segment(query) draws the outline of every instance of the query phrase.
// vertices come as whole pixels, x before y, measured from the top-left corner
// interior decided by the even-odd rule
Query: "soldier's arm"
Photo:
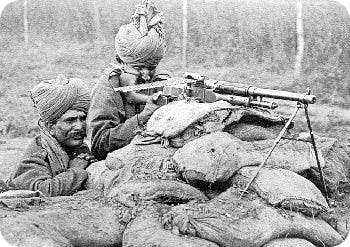
[[[78,168],[70,168],[66,171],[58,174],[53,174],[47,159],[47,155],[46,151],[37,147],[30,147],[25,153],[23,158],[19,164],[16,171],[10,181],[10,186],[17,189],[34,190],[40,190],[44,194],[48,196],[71,195],[80,189],[87,178],[87,173],[84,169]]]
[[[135,135],[139,124],[143,124],[148,120],[141,116],[133,116],[126,120],[124,105],[121,95],[113,90],[113,86],[118,84],[118,76],[114,76],[109,79],[105,78],[101,78],[92,93],[92,99],[87,119],[88,125],[89,136],[91,143],[91,151],[98,160],[105,159],[108,153],[125,146],[131,142]]]

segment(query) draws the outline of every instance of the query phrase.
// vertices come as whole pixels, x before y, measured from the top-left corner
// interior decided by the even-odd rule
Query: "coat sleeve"
[[[37,146],[34,141],[27,149],[15,172],[9,182],[10,186],[16,189],[33,190],[38,190],[47,196],[51,196],[70,195],[81,189],[83,184],[87,178],[87,173],[84,169],[76,168],[71,168],[64,172],[57,174],[53,174],[50,166],[47,160],[47,152],[39,146]]]
[[[91,150],[93,155],[100,160],[105,159],[108,153],[125,146],[130,143],[135,136],[139,124],[137,116],[133,116],[128,119],[125,119],[125,113],[123,100],[120,94],[114,91],[113,86],[114,84],[118,85],[119,76],[114,76],[108,78],[104,74],[101,78],[93,90],[91,102],[87,120],[88,128],[88,133],[91,143]]]

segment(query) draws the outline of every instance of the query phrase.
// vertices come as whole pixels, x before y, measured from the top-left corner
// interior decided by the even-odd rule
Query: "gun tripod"
[[[289,128],[290,125],[296,116],[299,110],[299,109],[304,108],[304,111],[307,124],[309,131],[310,137],[310,141],[312,145],[315,155],[318,168],[319,171],[322,184],[322,192],[329,206],[329,204],[328,195],[325,183],[323,172],[320,163],[318,155],[318,153],[314,136],[308,111],[308,103],[302,103],[298,101],[294,111],[285,125],[276,138],[272,146],[261,164],[259,165],[257,170],[253,177],[250,180],[240,195],[239,200],[240,200],[247,191],[250,186],[254,180],[257,176],[259,172],[266,163],[268,159],[271,155],[273,151],[282,138],[285,133]],[[308,88],[306,94],[310,94],[310,90]]]

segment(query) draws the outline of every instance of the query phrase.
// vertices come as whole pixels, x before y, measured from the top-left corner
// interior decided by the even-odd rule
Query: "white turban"
[[[82,80],[73,78],[67,79],[64,75],[60,75],[54,80],[49,80],[41,82],[30,91],[30,95],[41,119],[46,122],[54,121],[58,119],[68,110],[77,110],[87,112],[90,104],[90,95],[89,90],[86,86]]]
[[[162,14],[158,11],[153,2],[145,0],[141,4],[136,6],[136,10],[131,19],[131,23],[121,26],[115,38],[115,47],[118,55],[122,61],[131,65],[136,65],[157,66],[163,57],[165,52],[165,42],[163,38],[162,19],[161,21]]]

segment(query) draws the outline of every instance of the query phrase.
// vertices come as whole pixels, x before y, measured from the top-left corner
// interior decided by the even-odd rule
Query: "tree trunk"
[[[297,52],[296,56],[294,69],[295,73],[295,75],[299,77],[301,72],[301,63],[303,58],[304,46],[304,39],[303,28],[302,9],[302,4],[300,0],[297,3],[297,18],[296,22],[297,38]]]
[[[28,20],[28,13],[27,4],[27,0],[24,0],[23,5],[23,22],[24,32],[23,34],[24,38],[25,46],[28,46],[29,41],[29,37]]]
[[[183,18],[182,22],[183,30],[182,49],[182,67],[183,71],[186,71],[187,67],[187,34],[188,30],[187,17],[187,0],[183,0]]]

